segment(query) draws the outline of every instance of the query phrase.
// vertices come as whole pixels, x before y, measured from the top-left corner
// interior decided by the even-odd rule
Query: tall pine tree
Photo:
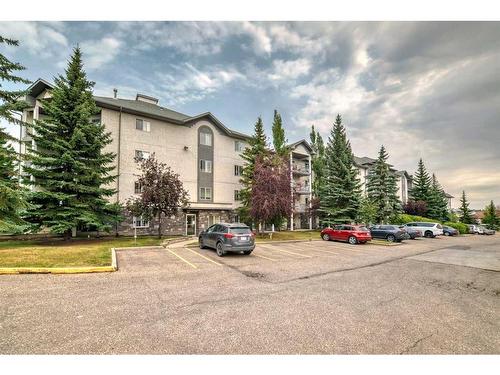
[[[426,169],[422,159],[420,159],[418,165],[417,170],[413,177],[413,186],[410,192],[411,199],[415,201],[423,201],[427,203],[429,202],[431,193],[431,178],[428,173]]]
[[[104,151],[105,146],[111,143],[111,134],[106,132],[103,124],[93,122],[91,118],[99,112],[92,95],[93,82],[88,81],[83,66],[81,51],[77,46],[73,52],[64,74],[55,79],[55,86],[51,93],[51,99],[42,101],[46,117],[33,123],[34,132],[33,137],[36,146],[29,156],[32,165],[24,169],[35,178],[31,182],[35,187],[29,199],[34,206],[27,214],[26,219],[40,227],[45,227],[56,233],[64,234],[67,238],[71,236],[72,231],[77,229],[107,231],[118,218],[119,206],[109,203],[107,199],[115,193],[114,189],[109,187],[116,177],[110,173],[113,169],[114,153]]]
[[[311,163],[312,163],[311,168],[312,168],[313,176],[312,191],[315,196],[319,196],[320,187],[323,181],[324,172],[325,166],[325,148],[323,139],[319,132],[315,130],[314,125],[311,127],[310,138],[311,145],[313,152]]]
[[[243,186],[240,192],[241,205],[238,210],[241,220],[250,224],[251,220],[250,216],[251,194],[256,160],[259,156],[264,157],[268,151],[268,142],[264,130],[263,123],[261,117],[258,117],[257,121],[254,126],[254,133],[252,137],[249,141],[249,146],[245,148],[245,149],[241,155],[244,161],[241,180],[240,181]]]
[[[289,148],[287,145],[287,140],[285,136],[285,132],[282,123],[282,119],[280,114],[274,109],[274,115],[272,127],[272,131],[273,143],[274,149],[277,155],[282,156],[287,156],[289,153]]]
[[[18,232],[24,229],[25,223],[21,218],[21,214],[28,206],[25,199],[26,190],[19,184],[18,175],[16,168],[18,164],[18,156],[9,142],[13,137],[0,127],[0,232]],[[8,82],[12,84],[21,83],[28,84],[29,81],[16,75],[15,71],[20,71],[26,69],[18,63],[10,61],[7,57],[0,53],[0,118],[14,124],[21,125],[21,121],[16,117],[15,112],[23,110],[27,106],[25,102],[18,99],[26,92],[19,90],[10,91],[2,88],[3,82]],[[4,44],[12,46],[18,46],[18,41],[10,39],[4,38],[0,36],[0,46]]]
[[[489,228],[497,230],[499,225],[500,225],[500,219],[497,215],[497,210],[495,206],[493,201],[490,201],[490,204],[487,205],[484,210],[484,216],[482,222],[482,223],[487,225]]]
[[[344,126],[343,127],[341,116],[337,115],[325,152],[325,170],[324,181],[320,189],[320,209],[322,222],[326,224],[346,222],[350,222],[356,219],[359,207],[361,196],[360,182],[358,177],[358,173],[354,165],[353,155],[350,143],[347,138]]]
[[[448,202],[444,191],[436,178],[435,173],[432,176],[432,181],[430,190],[430,194],[427,207],[428,208],[427,217],[442,221],[449,221],[450,217],[448,206]]]
[[[459,216],[459,218],[462,223],[469,224],[474,224],[475,222],[474,218],[472,216],[471,212],[469,208],[469,203],[467,200],[465,191],[463,191],[460,201],[461,204],[458,210]]]
[[[401,205],[399,201],[397,193],[398,189],[397,182],[397,178],[394,172],[390,168],[389,164],[387,163],[388,155],[383,145],[382,145],[380,149],[378,158],[373,167],[371,168],[367,177],[367,194],[368,198],[376,207],[376,212],[375,219],[377,223],[384,223],[388,221],[401,211]]]

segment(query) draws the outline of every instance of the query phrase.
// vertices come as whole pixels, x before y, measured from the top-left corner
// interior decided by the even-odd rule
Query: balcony
[[[294,164],[292,164],[292,170],[293,174],[303,176],[309,176],[310,174],[310,169],[305,167],[298,166]]]
[[[294,212],[297,213],[305,213],[307,209],[307,208],[306,204],[302,204],[298,203],[294,205]]]
[[[293,189],[295,193],[300,195],[307,194],[307,195],[311,193],[311,189],[309,185],[299,183],[295,183],[293,186]]]

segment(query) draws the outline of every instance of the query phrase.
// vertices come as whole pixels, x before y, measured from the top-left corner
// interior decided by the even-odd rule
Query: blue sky
[[[307,138],[313,123],[326,138],[336,114],[342,113],[355,155],[375,157],[381,144],[385,145],[395,166],[413,173],[420,156],[449,193],[458,197],[463,188],[468,192],[473,207],[481,208],[492,198],[500,205],[500,92],[500,23],[360,22],[0,22],[0,35],[17,39],[22,43],[19,48],[3,48],[2,53],[28,67],[23,75],[32,80],[41,77],[50,81],[63,70],[72,47],[78,44],[83,48],[85,66],[90,79],[96,82],[95,91],[97,95],[112,96],[113,88],[117,87],[119,97],[132,98],[139,92],[158,97],[161,105],[192,115],[210,111],[229,127],[250,134],[257,116],[262,115],[269,134],[274,108],[281,112],[289,141]]]

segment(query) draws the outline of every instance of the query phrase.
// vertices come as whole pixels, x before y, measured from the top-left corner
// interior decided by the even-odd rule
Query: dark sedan
[[[373,239],[374,238],[385,239],[390,242],[400,242],[405,239],[410,238],[405,229],[401,229],[398,225],[375,225],[370,228],[371,235]]]
[[[408,227],[400,226],[400,229],[402,229],[406,231],[410,239],[415,239],[418,237],[423,237],[422,231],[419,230],[411,227]]]
[[[443,234],[446,236],[454,236],[459,235],[459,231],[456,229],[452,227],[447,226],[443,226]]]
[[[201,232],[199,236],[199,247],[202,249],[207,247],[216,249],[217,256],[223,256],[228,252],[239,252],[249,256],[255,247],[255,236],[247,225],[242,223],[219,223],[211,226],[206,230]]]

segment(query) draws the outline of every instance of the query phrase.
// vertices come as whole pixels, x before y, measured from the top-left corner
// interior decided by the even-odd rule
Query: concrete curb
[[[116,252],[115,248],[111,248],[111,266],[79,267],[10,267],[0,268],[0,275],[30,274],[68,274],[91,273],[114,272],[118,270]]]

